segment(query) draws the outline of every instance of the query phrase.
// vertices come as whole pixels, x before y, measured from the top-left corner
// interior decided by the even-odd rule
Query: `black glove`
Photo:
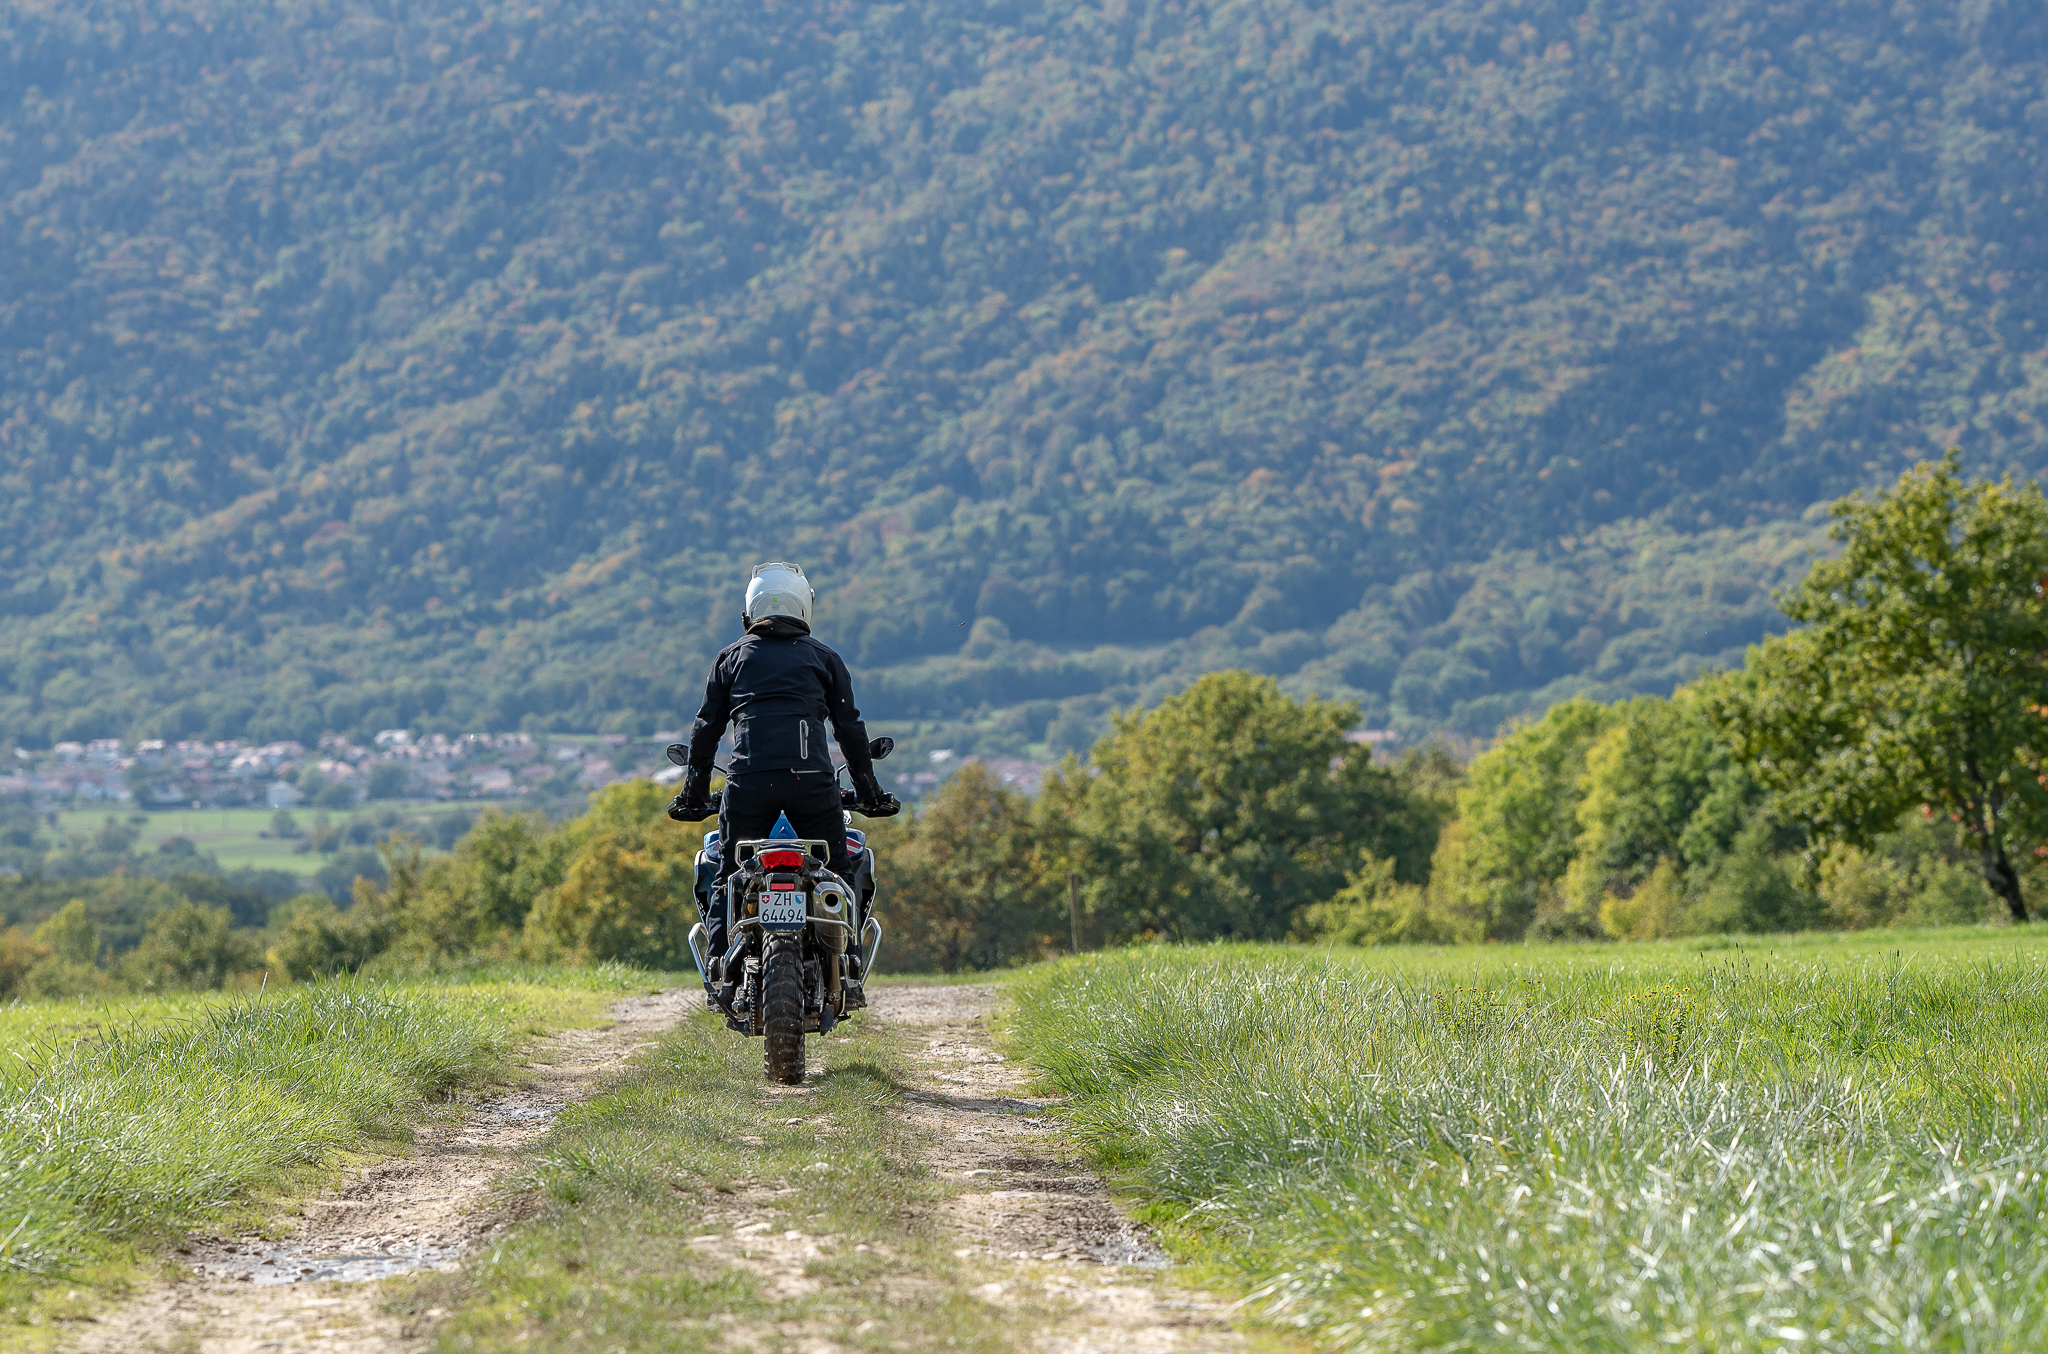
[[[871,773],[856,774],[853,778],[857,801],[854,810],[868,817],[881,817],[892,816],[900,810],[900,804],[882,789],[877,778]]]
[[[674,821],[697,822],[711,816],[711,806],[707,800],[708,776],[692,769],[686,772],[683,791],[675,797],[668,810],[668,816]]]

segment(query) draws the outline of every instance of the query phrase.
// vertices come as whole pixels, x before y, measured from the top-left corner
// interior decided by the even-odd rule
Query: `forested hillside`
[[[0,741],[135,734],[300,738],[387,725],[646,731],[681,720],[706,657],[735,633],[740,580],[755,558],[799,558],[821,585],[821,632],[866,670],[873,714],[962,721],[1012,742],[1084,743],[1102,709],[1235,662],[1358,701],[1371,721],[1483,733],[1534,699],[1666,689],[1772,625],[1768,591],[1816,540],[1807,505],[1960,442],[1973,470],[2044,470],[2048,20],[2033,3],[1444,1],[693,0],[680,4],[163,0],[54,7],[10,0],[0,30]]]

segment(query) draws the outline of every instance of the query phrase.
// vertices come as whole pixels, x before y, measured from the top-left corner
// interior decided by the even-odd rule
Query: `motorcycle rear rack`
[[[751,840],[736,842],[731,845],[735,867],[744,867],[763,849],[801,849],[822,865],[830,861],[829,845],[821,839],[782,838]]]

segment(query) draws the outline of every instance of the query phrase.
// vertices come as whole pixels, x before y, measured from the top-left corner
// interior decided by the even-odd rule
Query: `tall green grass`
[[[8,1008],[8,1038],[0,1047],[0,1307],[55,1277],[76,1279],[128,1251],[236,1207],[289,1181],[292,1172],[395,1132],[428,1101],[497,1073],[508,1050],[535,1032],[595,1014],[609,998],[612,975],[592,975],[594,991],[531,984],[393,985],[347,980],[262,994],[218,995],[99,1008],[62,1004]]]
[[[1077,1127],[1253,1292],[1256,1309],[1346,1350],[1901,1349],[2032,1350],[2048,1344],[2048,949],[2040,935],[2008,931],[1864,945],[1798,945],[1698,952],[1672,946],[1328,954],[1275,949],[1143,950],[1072,961],[1021,980],[1017,1035],[1023,1051],[1067,1094]]]

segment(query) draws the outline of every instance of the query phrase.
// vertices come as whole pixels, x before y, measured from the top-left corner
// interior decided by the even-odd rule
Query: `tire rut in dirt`
[[[795,939],[778,937],[768,940],[762,959],[762,979],[765,1076],[770,1080],[785,1085],[801,1085],[805,1074],[804,1031],[804,992],[802,959]]]

